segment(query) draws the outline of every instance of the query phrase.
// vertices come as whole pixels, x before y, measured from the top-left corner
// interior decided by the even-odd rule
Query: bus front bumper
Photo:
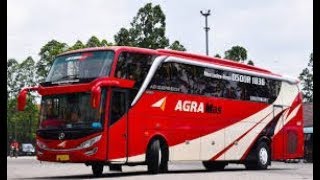
[[[61,151],[54,150],[50,150],[38,149],[36,155],[37,153],[37,159],[40,161],[61,162],[82,163],[83,163],[95,161],[103,161],[106,159],[105,158],[101,152],[99,152],[99,148],[96,146],[94,146],[89,148],[77,150],[59,150]]]

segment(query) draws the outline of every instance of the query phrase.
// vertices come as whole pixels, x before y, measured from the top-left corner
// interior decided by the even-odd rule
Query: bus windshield
[[[111,67],[114,57],[114,51],[91,51],[89,52],[83,52],[64,55],[57,57],[54,62],[46,79],[46,83],[47,82],[68,81],[78,79],[90,79],[102,76],[109,76],[110,71]]]
[[[40,128],[41,130],[48,129],[100,129],[102,128],[104,113],[105,92],[103,89],[102,96],[102,100],[99,108],[93,110],[90,104],[90,93],[81,93],[71,94],[57,95],[43,96],[41,101],[40,124],[39,130]]]

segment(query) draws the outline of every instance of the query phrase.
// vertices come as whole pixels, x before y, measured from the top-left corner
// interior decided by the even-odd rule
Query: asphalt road
[[[190,162],[188,163],[179,163],[169,164],[169,172],[165,174],[149,175],[146,171],[146,166],[135,166],[133,167],[123,166],[123,172],[116,172],[110,171],[106,165],[104,169],[103,176],[97,179],[144,179],[163,180],[161,179],[184,180],[205,180],[209,179],[213,180],[215,179],[220,180],[231,179],[242,180],[246,179],[255,180],[269,180],[304,179],[313,179],[313,163],[294,163],[272,162],[272,164],[268,170],[258,171],[250,170],[246,170],[243,165],[229,164],[224,171],[209,172],[205,171],[201,163],[195,162]],[[7,173],[8,179],[90,179],[94,178],[91,171],[91,167],[79,164],[40,162],[35,159],[35,157],[20,157],[16,158],[7,158]]]

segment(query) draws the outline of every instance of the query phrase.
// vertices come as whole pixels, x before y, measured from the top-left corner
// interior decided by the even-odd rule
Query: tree
[[[108,40],[103,39],[101,42],[101,46],[112,46],[113,44],[112,43],[107,41]]]
[[[218,54],[217,53],[214,57],[220,58],[222,57]]]
[[[32,86],[36,85],[36,70],[35,63],[32,57],[30,56],[25,60],[18,66],[19,68],[19,72],[17,73],[16,80],[18,84],[19,89],[24,88],[22,87]]]
[[[17,105],[17,98],[10,99],[7,104],[7,124],[8,122],[7,131],[7,137],[11,137],[16,139],[21,142],[30,142],[34,141],[35,137],[35,132],[37,128],[38,116],[39,110],[37,106],[36,107],[35,99],[32,95],[28,95],[26,107],[24,111],[17,111],[16,107]]]
[[[101,47],[102,46],[100,40],[95,36],[91,36],[93,37],[89,38],[88,42],[86,43],[86,47]]]
[[[85,46],[79,39],[73,46],[68,49],[71,50],[75,50],[85,48]]]
[[[8,95],[9,95],[7,103],[7,119],[8,137],[16,138],[20,141],[32,141],[35,137],[35,132],[38,114],[37,116],[37,109],[35,103],[35,98],[32,94],[28,96],[27,106],[24,112],[19,112],[16,110],[17,104],[17,94],[21,88],[28,86],[34,86],[36,83],[36,70],[35,63],[31,56],[30,56],[20,64],[14,59],[10,59],[7,64],[8,68],[7,73],[8,77],[7,84]]]
[[[305,102],[313,102],[313,52],[312,54],[311,52],[310,57],[308,64],[308,67],[304,68],[300,74],[299,79],[301,80],[303,96]]]
[[[254,66],[254,62],[251,60],[249,60],[247,64],[250,65]]]
[[[18,68],[19,64],[15,59],[9,59],[7,62],[7,99],[10,99],[11,97],[16,95],[18,90],[16,78],[18,72]]]
[[[241,62],[245,62],[243,61],[247,60],[247,50],[244,48],[240,46],[234,46],[229,50],[225,51],[225,58],[228,59],[233,60],[239,62],[239,61]]]
[[[128,30],[124,28],[121,28],[119,32],[114,36],[115,43],[119,46],[134,46],[134,41],[132,40],[131,39],[130,35]]]
[[[181,51],[186,51],[186,48],[182,45],[181,45],[179,41],[175,40],[177,41],[175,41],[170,45],[169,49]]]
[[[129,29],[121,28],[119,32],[114,36],[115,44],[118,45],[134,46],[154,49],[163,48],[169,47],[169,39],[165,35],[166,26],[165,19],[166,19],[165,15],[161,9],[160,5],[152,6],[152,3],[147,3],[144,7],[140,8],[137,14],[133,19],[134,20],[130,23],[131,27]]]
[[[37,82],[39,82],[44,81],[44,80],[48,73],[51,66],[52,66],[54,58],[59,54],[67,50],[68,48],[67,44],[65,43],[61,43],[55,40],[51,40],[41,48],[39,55],[40,55],[40,60],[36,63],[37,71]]]

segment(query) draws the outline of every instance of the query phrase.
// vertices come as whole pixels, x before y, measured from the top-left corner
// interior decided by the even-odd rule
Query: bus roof
[[[159,49],[155,50],[151,49],[135,47],[125,46],[108,46],[106,47],[97,47],[87,48],[69,51],[58,55],[59,56],[68,54],[73,53],[91,51],[108,50],[121,51],[125,51],[141,53],[152,54],[169,56],[188,59],[190,60],[215,64],[232,68],[247,70],[265,74],[272,75],[280,77],[284,77],[283,76],[271,72],[271,71],[261,68],[254,66],[241,63],[226,59],[219,58],[196,54],[182,51],[171,50],[165,49]]]
[[[159,54],[157,50],[150,49],[144,48],[135,47],[125,46],[107,46],[103,47],[93,47],[80,49],[68,51],[58,55],[59,56],[74,53],[84,52],[89,51],[95,51],[106,50],[123,51],[137,52],[151,54]]]

